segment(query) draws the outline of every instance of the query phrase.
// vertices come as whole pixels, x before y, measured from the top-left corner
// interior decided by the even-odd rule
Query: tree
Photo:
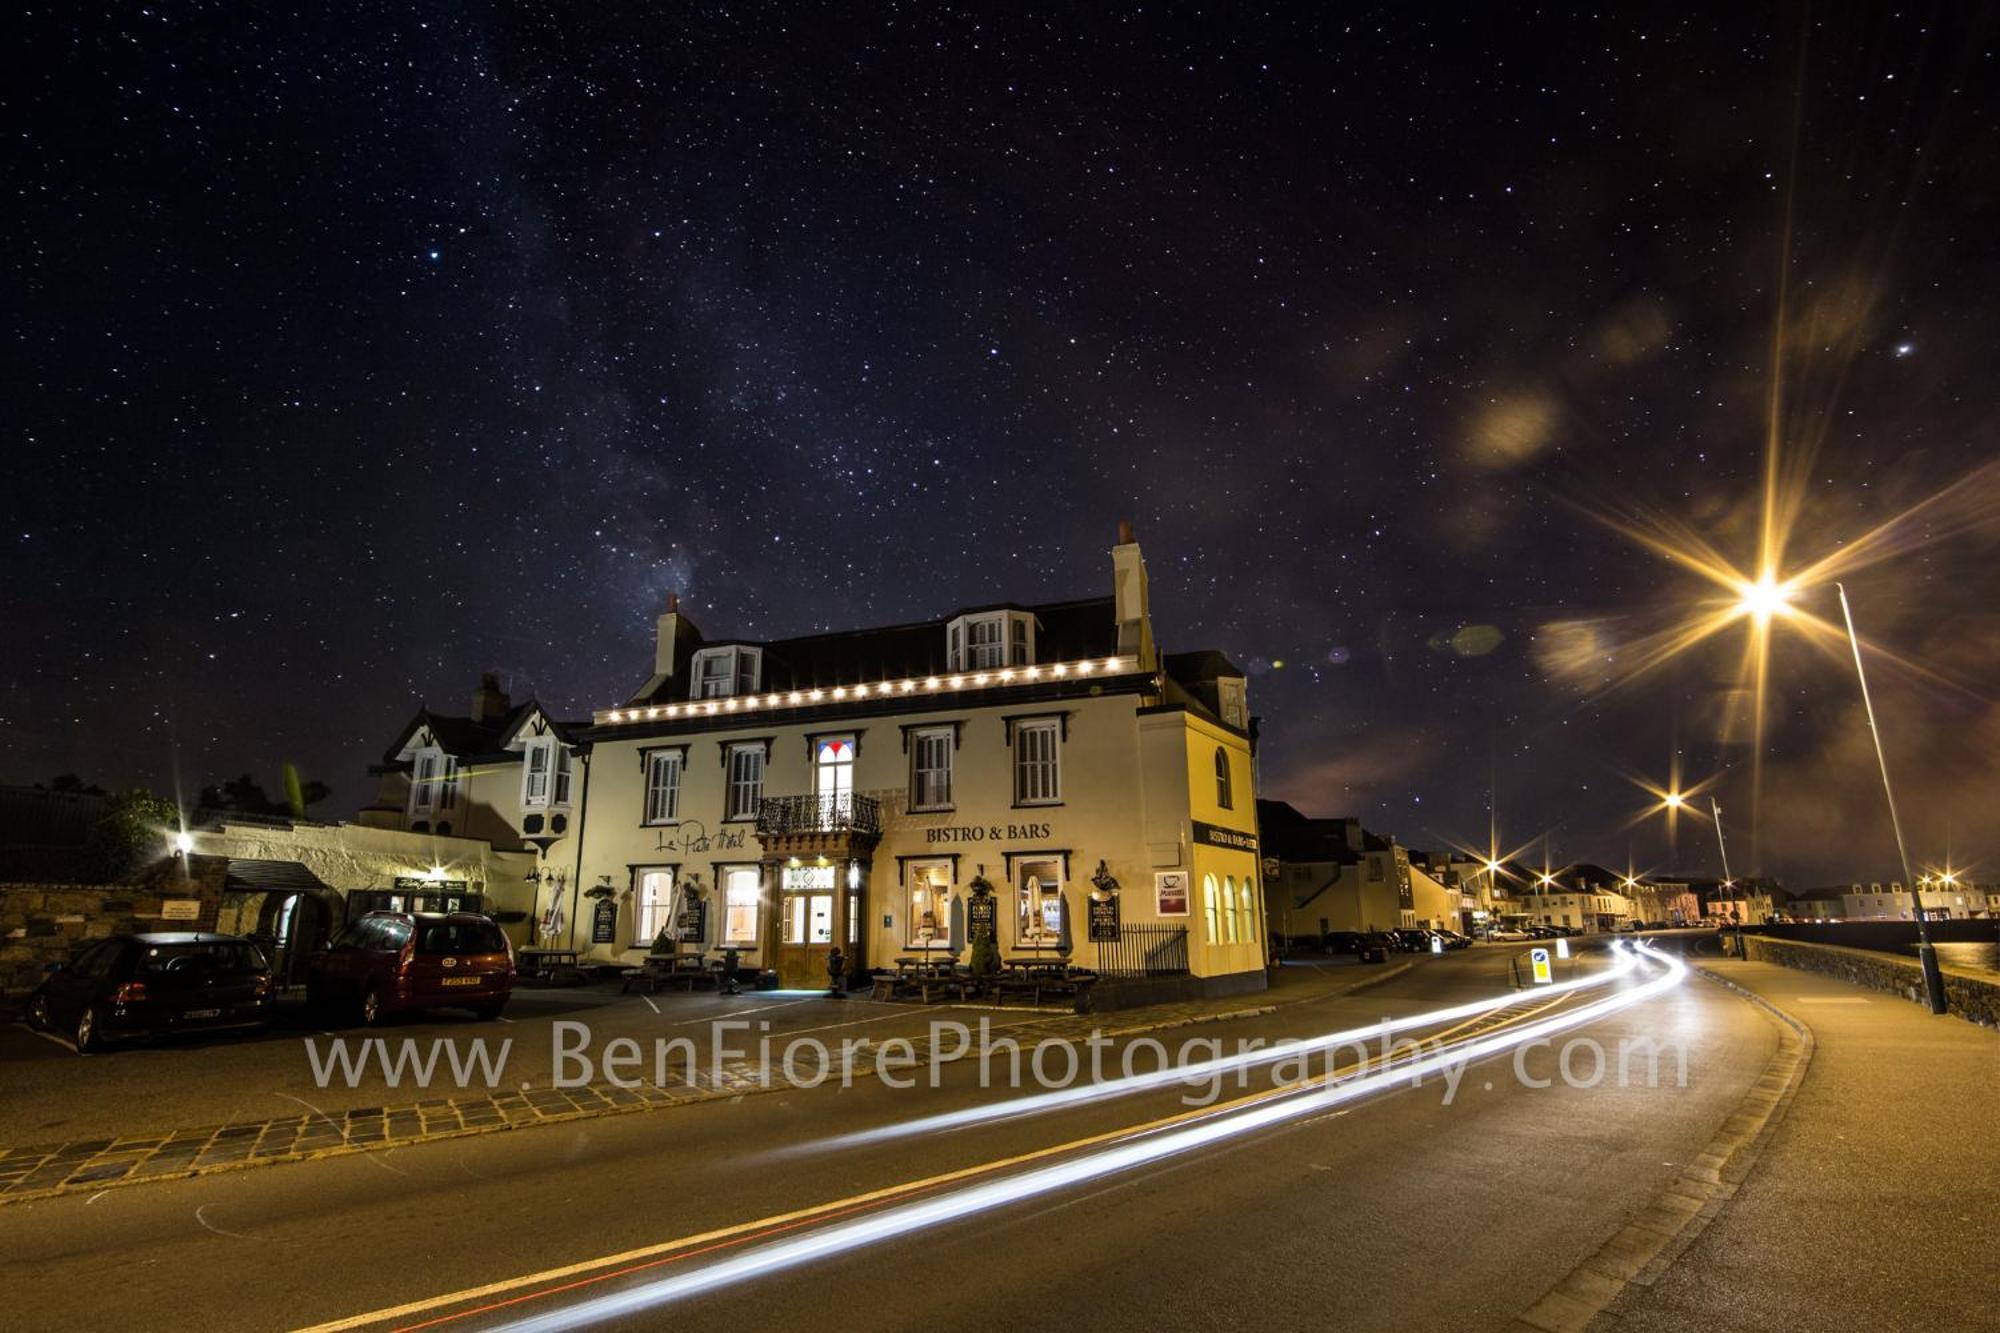
[[[246,772],[220,785],[205,786],[201,791],[198,804],[205,809],[249,814],[303,817],[308,806],[330,796],[330,787],[317,780],[299,782],[295,768],[288,763],[284,769],[287,799],[274,799]]]
[[[107,795],[105,789],[94,783],[85,783],[76,773],[64,773],[56,776],[47,784],[36,784],[38,789],[59,793],[98,796]]]
[[[117,883],[126,881],[135,871],[164,854],[180,825],[180,814],[175,804],[144,789],[134,789],[115,795],[91,831],[83,849],[83,868],[88,879],[95,883]]]

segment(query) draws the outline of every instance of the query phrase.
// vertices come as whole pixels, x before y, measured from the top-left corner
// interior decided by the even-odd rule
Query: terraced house
[[[1126,527],[1112,553],[1112,595],[1052,603],[968,607],[919,623],[764,641],[706,637],[676,604],[659,617],[653,668],[629,698],[597,712],[580,738],[588,752],[578,789],[577,886],[597,900],[570,918],[593,959],[633,961],[662,937],[775,971],[786,986],[825,986],[835,949],[850,975],[908,954],[963,950],[973,928],[994,929],[1002,953],[1064,951],[1084,967],[1098,960],[1186,972],[1210,992],[1262,987],[1265,935],[1258,875],[1252,735],[1244,675],[1218,652],[1161,653],[1155,642],[1142,552]]]

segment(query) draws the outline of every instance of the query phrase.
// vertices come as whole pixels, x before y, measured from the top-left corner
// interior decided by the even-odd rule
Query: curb
[[[564,1092],[567,1107],[553,1108],[523,1094],[467,1099],[465,1105],[446,1098],[335,1116],[316,1114],[273,1121],[0,1151],[0,1176],[23,1180],[48,1172],[48,1184],[0,1192],[0,1207],[133,1185],[206,1176],[251,1167],[318,1160],[526,1128],[687,1106],[797,1089],[788,1081],[747,1080],[739,1085],[671,1090],[648,1084],[627,1088],[593,1085]],[[1094,1034],[1113,1039],[1275,1013],[1274,1003],[1079,1033],[1049,1033],[1040,1039],[1075,1044]],[[306,1147],[258,1149],[257,1138],[274,1126],[304,1138],[332,1140]],[[927,1063],[929,1051],[887,1067],[898,1072]],[[847,1077],[875,1077],[885,1070],[872,1059]],[[938,1062],[951,1064],[985,1055],[983,1047]],[[228,1152],[227,1160],[194,1161],[204,1152]],[[458,1122],[430,1129],[422,1121],[433,1116]],[[1362,987],[1358,985],[1310,998],[1333,999]]]
[[[1719,1214],[1754,1167],[1802,1083],[1816,1043],[1809,1026],[1759,995],[1693,962],[1702,978],[1736,992],[1762,1010],[1778,1024],[1780,1044],[1767,1066],[1693,1163],[1645,1208],[1508,1325],[1512,1333],[1569,1333],[1616,1324],[1618,1313],[1610,1308],[1630,1286],[1649,1287],[1661,1277]]]

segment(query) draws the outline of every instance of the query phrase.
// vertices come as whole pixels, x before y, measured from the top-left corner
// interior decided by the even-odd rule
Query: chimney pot
[[[1132,522],[1128,518],[1118,520],[1118,544],[1123,545],[1134,543],[1135,539]]]

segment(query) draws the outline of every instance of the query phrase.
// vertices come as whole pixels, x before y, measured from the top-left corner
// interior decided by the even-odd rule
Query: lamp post
[[[1875,751],[1896,842],[1905,885],[1909,888],[1919,935],[1918,954],[1930,1010],[1935,1014],[1947,1012],[1946,996],[1918,885],[1912,875],[1883,745],[1867,684],[1861,650],[1844,584],[1837,582],[1833,585],[1837,591],[1869,728]]]
[[[1731,904],[1731,915],[1736,928],[1736,950],[1739,961],[1747,958],[1744,947],[1744,921],[1748,908],[1746,899],[1744,911],[1740,914],[1735,910],[1733,892],[1733,877],[1729,869],[1725,840],[1718,801],[1711,795],[1711,814],[1717,836],[1719,855],[1723,874],[1722,889],[1732,895],[1728,900]]]

